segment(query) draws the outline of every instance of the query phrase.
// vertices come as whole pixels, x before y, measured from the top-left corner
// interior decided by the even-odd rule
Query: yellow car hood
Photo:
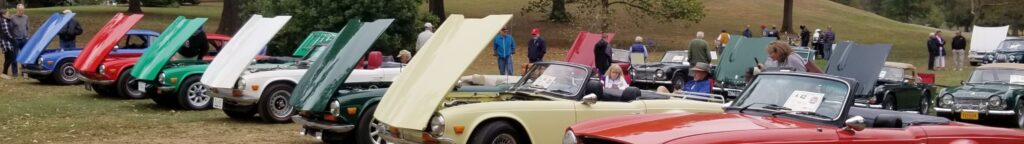
[[[430,118],[443,98],[453,87],[456,82],[474,60],[488,45],[501,28],[511,19],[513,15],[493,15],[480,19],[467,19],[462,15],[451,15],[413,58],[394,81],[377,107],[374,117],[383,122],[395,127],[409,129],[420,129],[427,125]]]

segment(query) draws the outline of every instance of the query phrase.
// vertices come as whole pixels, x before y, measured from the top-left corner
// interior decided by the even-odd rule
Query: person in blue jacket
[[[638,35],[635,39],[635,42],[632,44],[631,49],[631,53],[643,53],[644,55],[645,62],[648,56],[648,51],[647,46],[643,44],[643,38],[639,36]]]
[[[681,89],[686,92],[707,93],[711,93],[711,83],[708,77],[709,66],[707,63],[699,62],[692,68],[690,70],[693,75],[693,80],[686,82]]]
[[[494,54],[497,58],[498,67],[500,75],[514,75],[513,70],[513,65],[512,56],[515,52],[515,43],[512,36],[508,32],[508,28],[506,27],[501,30],[500,34],[496,36],[493,43],[494,47]]]

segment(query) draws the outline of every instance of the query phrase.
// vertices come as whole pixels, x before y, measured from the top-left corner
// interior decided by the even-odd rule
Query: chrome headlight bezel
[[[660,69],[659,69],[655,71],[655,77],[662,78],[664,77],[663,71]]]
[[[999,110],[1004,109],[1008,106],[1007,105],[1000,96],[992,96],[988,98],[986,104],[988,109]]]
[[[577,144],[578,142],[578,140],[573,131],[574,130],[569,129],[568,131],[567,129],[563,137],[562,144]]]
[[[328,110],[331,115],[336,117],[341,116],[341,111],[340,103],[337,101],[332,100],[330,104],[329,105]]]
[[[955,103],[954,97],[952,95],[948,95],[942,96],[939,100],[939,104],[938,102],[937,106],[945,108],[951,108]]]
[[[237,79],[235,86],[235,89],[244,89],[246,85],[245,80],[241,78]]]
[[[39,59],[38,57],[37,64],[40,65],[44,65],[43,61],[44,63],[44,58],[40,57]]]
[[[428,127],[430,131],[430,134],[436,137],[440,137],[444,135],[445,127],[445,121],[444,117],[438,114],[434,116],[433,116],[430,121]]]
[[[164,84],[166,76],[165,74],[161,72],[161,73],[158,74],[157,81],[162,84],[163,82]]]
[[[103,74],[105,71],[105,66],[102,64],[101,63],[98,67],[96,72],[98,73],[96,74]]]

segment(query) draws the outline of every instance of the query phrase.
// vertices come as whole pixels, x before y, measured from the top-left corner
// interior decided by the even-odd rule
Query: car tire
[[[920,104],[918,113],[924,115],[928,115],[930,112],[931,108],[931,103],[930,92],[926,91],[924,92],[923,92]]]
[[[116,88],[117,92],[121,97],[129,99],[140,99],[146,97],[143,92],[137,89],[137,86],[139,81],[126,72],[130,72],[131,68],[123,70],[119,77],[116,80]]]
[[[210,109],[212,105],[212,98],[205,94],[207,88],[199,82],[201,76],[190,76],[186,78],[178,89],[179,90],[176,97],[179,104],[181,108],[188,110],[201,110]]]
[[[51,75],[52,79],[54,79],[56,83],[56,84],[63,85],[68,85],[77,84],[81,82],[78,77],[77,74],[78,76],[77,70],[73,67],[71,62],[61,62]]]
[[[1016,116],[1017,120],[1016,121],[1018,128],[1024,128],[1024,108],[1021,107],[1024,106],[1024,99],[1019,99],[1018,101],[1017,99],[1016,110]]]
[[[973,66],[980,66],[980,63],[978,62],[970,62],[970,65]]]
[[[681,89],[684,84],[685,84],[687,75],[682,73],[678,73],[674,74],[672,81],[673,84],[668,89],[673,92],[678,89]]]
[[[89,84],[93,91],[95,91],[98,95],[103,96],[112,96],[116,93],[113,93],[111,90],[110,92],[110,88],[98,85],[93,84]]]
[[[261,118],[264,122],[275,123],[282,123],[291,122],[291,116],[295,113],[293,109],[288,100],[291,96],[294,87],[288,84],[272,84],[266,88],[261,97],[258,104],[258,112]]]
[[[896,105],[895,99],[893,94],[889,93],[887,93],[883,98],[882,104],[882,108],[884,109],[891,110],[896,110],[895,103]]]
[[[483,144],[506,143],[521,143],[530,144],[529,139],[521,134],[525,133],[518,129],[507,122],[503,121],[494,121],[496,122],[489,123],[477,130],[473,133],[470,139],[470,143],[477,144]]]
[[[331,132],[325,130],[321,132],[321,139],[323,143],[328,144],[349,144],[356,143],[356,139],[354,134],[349,133],[349,134]]]
[[[224,107],[222,111],[230,118],[232,119],[236,119],[240,120],[252,118],[255,114],[256,112],[252,110],[240,111],[234,111],[232,110],[237,110],[236,106],[228,103],[224,103]]]
[[[375,126],[380,124],[380,122],[376,120],[373,116],[375,112],[376,106],[377,105],[373,105],[366,108],[360,118],[358,127],[356,132],[358,137],[356,139],[358,144],[387,144],[384,139],[376,134],[380,134],[379,129]]]

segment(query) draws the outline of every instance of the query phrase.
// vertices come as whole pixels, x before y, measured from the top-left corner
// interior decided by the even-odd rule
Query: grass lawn
[[[179,111],[158,107],[150,99],[130,100],[100,96],[79,86],[58,86],[42,85],[32,80],[0,80],[0,116],[0,141],[7,143],[136,143],[140,142],[177,143],[314,143],[319,141],[312,138],[297,135],[298,124],[266,124],[253,120],[244,121],[230,120],[218,110],[198,111]],[[657,42],[657,46],[653,47],[652,59],[660,59],[664,51],[685,49],[686,41],[693,39],[696,31],[706,31],[709,41],[723,28],[737,35],[745,25],[752,25],[754,32],[761,25],[781,24],[782,0],[741,1],[737,0],[705,1],[707,17],[699,23],[678,22],[670,23],[645,23],[640,27],[633,26],[627,13],[618,13],[612,18],[617,26],[613,29],[618,35],[612,47],[625,48],[636,35],[642,35]],[[796,6],[794,24],[816,28],[833,27],[839,40],[851,40],[860,43],[894,43],[894,49],[887,60],[914,64],[923,70],[927,59],[923,51],[926,34],[937,29],[922,26],[900,23],[876,15],[828,1],[795,1]],[[543,22],[543,14],[523,14],[519,11],[527,1],[487,0],[447,1],[448,12],[454,14],[465,14],[469,17],[479,17],[489,14],[516,14],[510,25],[519,45],[515,58],[517,64],[526,63],[526,45],[529,30],[534,27],[540,27],[550,47],[546,60],[562,60],[577,32],[592,30],[585,25],[592,22],[581,21],[565,24]],[[161,31],[177,15],[212,18],[206,24],[207,32],[216,31],[222,4],[214,2],[207,2],[197,6],[185,6],[177,8],[143,8],[147,16],[135,28]],[[78,46],[84,46],[93,35],[115,12],[124,11],[127,7],[95,6],[69,7],[79,14],[76,18],[82,23],[86,33],[78,38]],[[467,73],[497,74],[495,58],[490,56],[492,51],[488,49],[478,57]],[[969,68],[962,72],[946,71],[935,72],[940,85],[956,85],[974,69]],[[28,9],[34,26],[38,26],[51,13],[66,9],[66,7]],[[823,67],[824,61],[815,61]],[[950,67],[953,60],[947,60]]]

